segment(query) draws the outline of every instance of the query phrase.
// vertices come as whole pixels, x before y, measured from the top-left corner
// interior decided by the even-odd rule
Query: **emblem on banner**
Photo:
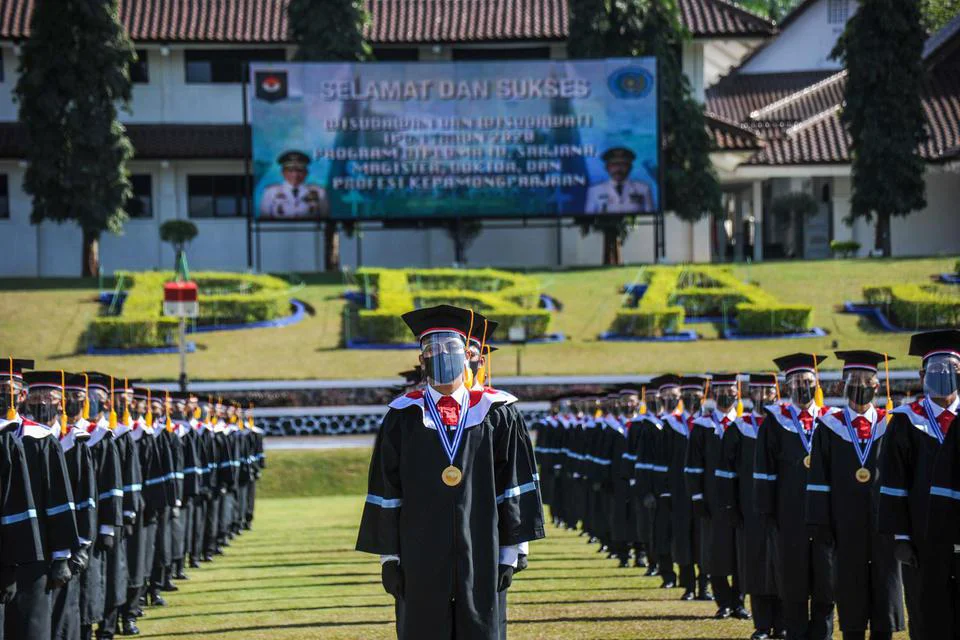
[[[626,99],[638,99],[647,96],[654,87],[654,79],[649,71],[640,67],[632,66],[619,69],[608,76],[608,86],[610,90],[617,98]]]
[[[286,71],[258,71],[255,73],[256,95],[257,98],[269,102],[276,102],[288,98],[288,80]]]

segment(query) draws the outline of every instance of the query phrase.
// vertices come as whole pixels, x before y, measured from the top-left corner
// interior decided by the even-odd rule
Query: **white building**
[[[290,58],[284,0],[199,0],[187,3],[170,0],[120,0],[121,18],[139,51],[131,113],[122,115],[137,153],[131,165],[137,210],[121,237],[103,236],[100,253],[104,270],[171,267],[174,255],[159,239],[158,226],[170,218],[194,219],[201,233],[190,249],[191,268],[242,270],[249,266],[245,184],[247,133],[243,126],[243,66],[246,61]],[[666,224],[666,261],[723,260],[738,243],[725,241],[724,230],[747,228],[765,239],[747,251],[759,259],[783,236],[780,222],[763,220],[763,207],[775,193],[803,189],[827,194],[826,221],[842,217],[849,189],[849,166],[842,157],[818,162],[790,152],[833,120],[816,118],[823,110],[804,111],[799,130],[766,141],[766,122],[776,118],[778,133],[785,129],[774,100],[787,97],[838,70],[826,57],[846,16],[839,6],[853,7],[854,0],[808,0],[779,27],[727,0],[680,0],[683,19],[693,38],[683,48],[684,67],[698,96],[707,103],[709,128],[718,144],[714,158],[729,197],[729,220],[709,220],[690,225],[668,214]],[[439,4],[407,0],[367,0],[373,18],[367,35],[379,60],[424,60],[564,58],[568,23],[567,0],[448,0]],[[19,45],[28,35],[30,0],[7,0],[0,9],[0,276],[77,275],[81,257],[80,230],[73,225],[30,225],[31,200],[22,190],[26,141],[12,97],[17,75]],[[483,231],[467,252],[468,263],[501,266],[591,265],[600,263],[601,239],[598,233],[583,237],[577,228],[525,228],[518,222],[501,222]],[[453,244],[444,231],[380,229],[342,240],[343,265],[372,264],[393,266],[449,264],[453,259]],[[299,231],[263,234],[253,262],[266,271],[311,271],[323,268],[322,235],[315,227]],[[929,209],[908,218],[912,228],[937,229],[960,194],[960,176],[931,154]],[[899,254],[960,251],[960,224],[950,232],[941,232],[904,244],[898,235],[893,248]],[[626,261],[653,261],[652,227],[633,231],[623,250]],[[870,230],[821,224],[825,238],[854,236],[869,246]],[[814,255],[823,248],[808,220],[803,237]],[[775,84],[779,89],[750,92],[754,82]],[[836,104],[837,90],[829,89],[826,110]],[[960,149],[954,110],[952,147]],[[948,38],[939,51],[956,49],[956,38]]]

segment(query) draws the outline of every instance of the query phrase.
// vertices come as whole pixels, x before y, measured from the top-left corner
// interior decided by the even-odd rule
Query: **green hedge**
[[[949,295],[932,286],[907,283],[903,284],[868,286],[863,291],[866,302],[883,308],[885,315],[897,326],[907,329],[922,329],[953,328],[960,325],[960,296]]]
[[[749,334],[783,334],[807,331],[812,327],[812,306],[781,303],[773,296],[754,284],[741,282],[728,266],[698,266],[680,267],[652,267],[643,274],[648,287],[636,309],[623,309],[618,312],[611,329],[617,334],[648,337],[656,337],[682,328],[687,316],[708,316],[736,319],[739,332]]]
[[[540,337],[548,332],[551,316],[549,312],[538,308],[540,285],[538,280],[525,275],[490,269],[463,270],[459,269],[386,269],[364,268],[357,271],[356,279],[362,293],[371,301],[372,308],[359,309],[355,315],[355,328],[349,334],[372,342],[383,343],[399,343],[411,341],[409,331],[400,316],[411,309],[442,304],[450,304],[473,309],[500,323],[499,339],[504,339],[509,326],[525,325],[528,338]]]
[[[166,346],[175,343],[179,320],[162,316],[163,284],[174,279],[173,272],[117,272],[117,280],[123,282],[122,289],[126,296],[119,316],[100,316],[91,321],[86,334],[87,343],[97,348],[125,348]],[[192,275],[201,290],[199,298],[200,315],[195,322],[200,325],[235,324],[272,320],[287,314],[289,310],[289,285],[279,278],[264,275],[200,272]],[[232,292],[221,294],[203,294],[203,289],[227,289]],[[235,293],[242,290],[250,293]]]

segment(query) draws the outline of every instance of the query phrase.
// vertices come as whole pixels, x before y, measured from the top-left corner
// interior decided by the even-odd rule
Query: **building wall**
[[[831,24],[828,20],[828,11],[831,2],[836,2],[844,0],[819,0],[794,19],[776,38],[772,40],[741,67],[740,72],[746,74],[840,69],[841,65],[836,61],[830,59],[830,53],[843,30],[845,24]],[[856,0],[846,0],[848,15],[852,15],[857,5]]]

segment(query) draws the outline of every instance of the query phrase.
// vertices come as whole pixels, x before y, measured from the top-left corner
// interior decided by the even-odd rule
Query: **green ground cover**
[[[638,267],[529,272],[541,281],[544,291],[563,301],[564,309],[551,321],[550,330],[567,334],[567,343],[529,346],[522,350],[522,374],[606,374],[655,373],[667,368],[690,372],[721,369],[770,369],[772,357],[794,350],[829,352],[835,340],[840,349],[865,347],[890,352],[899,368],[915,368],[919,362],[906,356],[909,334],[884,334],[857,316],[834,313],[845,300],[862,300],[865,285],[929,282],[930,275],[952,271],[957,258],[778,262],[734,267],[732,272],[741,279],[754,282],[783,302],[813,305],[813,324],[831,332],[826,338],[732,342],[716,340],[717,331],[712,325],[693,325],[706,339],[690,344],[600,342],[595,337],[610,328],[621,305],[620,288],[637,277]],[[342,350],[341,343],[344,286],[341,276],[305,276],[306,285],[296,295],[313,307],[314,315],[297,325],[283,328],[192,335],[199,348],[187,361],[192,379],[299,378],[366,378],[391,376],[415,363],[415,355],[408,351]],[[76,354],[82,332],[98,312],[96,281],[0,279],[0,353],[37,358],[41,367],[102,370],[151,380],[176,378],[178,371],[178,356],[89,356]],[[505,346],[493,360],[493,376],[516,374],[516,347]],[[831,358],[824,368],[837,368],[839,363]]]
[[[376,640],[393,638],[393,600],[381,590],[378,559],[353,551],[365,488],[354,468],[369,455],[367,449],[350,452],[270,452],[253,530],[238,538],[216,562],[188,572],[191,580],[179,583],[180,592],[169,594],[167,608],[150,608],[140,624],[143,638],[180,639],[215,637],[236,640],[284,639],[309,640]],[[614,561],[604,560],[576,534],[549,528],[547,539],[532,543],[530,569],[516,578],[509,597],[510,638],[514,640],[695,639],[742,639],[750,636],[752,626],[744,621],[712,621],[713,603],[680,603],[678,590],[660,591],[658,578],[643,578],[639,569],[618,570]],[[290,479],[307,471],[306,485],[294,490],[334,490],[325,479],[337,469],[343,469],[351,490],[359,479],[361,489],[352,495],[285,498],[267,496],[287,493]],[[309,473],[311,465],[325,471]]]

